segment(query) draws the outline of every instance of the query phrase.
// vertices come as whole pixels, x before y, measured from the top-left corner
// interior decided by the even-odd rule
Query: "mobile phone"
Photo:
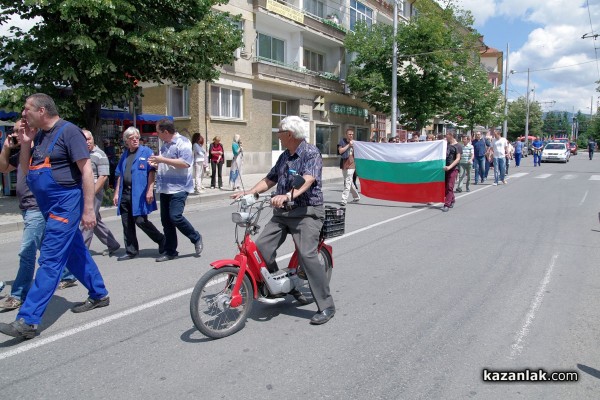
[[[18,140],[17,136],[11,136],[11,141],[13,145],[17,145],[18,144]]]

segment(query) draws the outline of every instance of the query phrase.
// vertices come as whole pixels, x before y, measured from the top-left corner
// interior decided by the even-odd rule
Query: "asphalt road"
[[[82,314],[73,314],[68,309],[87,295],[81,286],[57,292],[48,309],[39,336],[27,342],[0,341],[0,388],[3,398],[90,399],[204,398],[287,399],[576,399],[597,397],[600,386],[600,356],[597,349],[600,332],[598,300],[600,296],[599,248],[600,158],[590,161],[581,153],[565,165],[543,164],[541,168],[531,168],[532,158],[525,159],[523,168],[511,168],[507,186],[477,185],[457,196],[456,206],[445,214],[436,207],[364,199],[359,204],[349,204],[345,236],[331,240],[334,250],[334,272],[331,285],[338,314],[323,327],[308,324],[316,305],[299,307],[291,298],[275,306],[256,303],[244,330],[220,341],[207,339],[194,328],[189,315],[189,297],[196,280],[207,270],[210,261],[235,255],[230,203],[221,201],[188,207],[187,216],[204,236],[205,250],[201,258],[193,257],[193,245],[180,237],[180,258],[173,262],[154,263],[157,252],[152,242],[140,232],[142,251],[140,258],[122,263],[101,255],[102,247],[95,238],[91,250],[105,278],[111,297],[111,306]],[[482,371],[541,370],[549,371],[574,371],[579,381],[568,383],[484,383]],[[12,279],[16,271],[19,234],[0,234],[0,276]],[[339,184],[325,186],[327,202],[340,201]],[[114,217],[106,220],[117,236],[121,238],[121,221]],[[15,311],[0,314],[2,323],[14,320]],[[287,242],[280,254],[289,254],[292,246]]]

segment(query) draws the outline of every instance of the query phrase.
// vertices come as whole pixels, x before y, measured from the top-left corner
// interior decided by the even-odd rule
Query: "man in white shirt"
[[[506,156],[508,153],[508,141],[504,138],[500,136],[500,131],[496,130],[494,132],[494,138],[492,141],[492,145],[494,161],[494,186],[497,186],[499,180],[504,184],[506,184],[505,178],[506,162]]]

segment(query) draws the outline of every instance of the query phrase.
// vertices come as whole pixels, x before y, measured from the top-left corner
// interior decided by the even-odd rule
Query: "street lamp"
[[[507,129],[508,109],[507,96],[508,82],[508,78],[509,74],[508,70],[509,66],[509,46],[507,42],[506,62],[505,69],[504,67],[505,72],[504,87],[504,98],[505,102],[504,111],[503,134],[503,138],[507,138]],[[515,71],[511,70],[510,70],[511,75]]]

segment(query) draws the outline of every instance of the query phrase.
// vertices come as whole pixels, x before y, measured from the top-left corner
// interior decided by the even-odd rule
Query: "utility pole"
[[[526,113],[525,134],[525,148],[528,149],[529,131],[529,114],[530,108],[529,101],[529,97],[530,89],[529,91],[530,74],[530,70],[528,67],[527,76],[527,86],[526,107]]]
[[[398,0],[394,0],[393,31],[393,49],[392,72],[392,107],[391,130],[391,136],[393,137],[397,136],[397,61],[398,55],[397,40],[398,18]]]
[[[505,71],[504,86],[504,99],[505,103],[504,110],[503,135],[504,138],[507,138],[508,129],[507,126],[508,112],[507,93],[508,85],[509,63],[509,45],[507,42],[506,55]]]

